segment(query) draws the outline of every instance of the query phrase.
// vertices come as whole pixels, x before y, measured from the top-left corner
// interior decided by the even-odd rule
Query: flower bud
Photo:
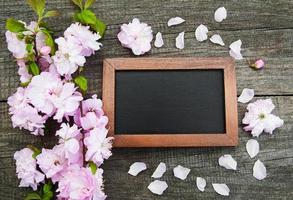
[[[40,53],[43,55],[49,55],[50,51],[51,53],[51,48],[48,46],[44,46],[40,49]]]

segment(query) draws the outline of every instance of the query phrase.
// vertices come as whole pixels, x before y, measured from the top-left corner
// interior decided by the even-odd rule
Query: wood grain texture
[[[245,150],[245,143],[251,137],[242,131],[240,121],[243,117],[246,108],[243,104],[238,105],[239,115],[239,127],[240,143],[238,148],[178,148],[126,149],[115,149],[112,156],[103,167],[105,171],[105,189],[110,199],[126,200],[173,199],[179,200],[204,199],[223,199],[212,190],[211,182],[226,182],[230,187],[232,196],[224,199],[292,199],[293,193],[293,86],[293,20],[292,15],[293,1],[287,0],[252,0],[248,1],[232,0],[140,0],[110,0],[97,2],[93,9],[98,16],[108,24],[106,35],[102,42],[104,48],[88,60],[85,69],[85,75],[89,80],[89,89],[91,94],[96,93],[101,96],[102,59],[112,57],[133,57],[129,50],[122,48],[116,37],[120,24],[130,21],[134,16],[152,25],[154,33],[158,31],[162,32],[166,45],[161,49],[154,48],[145,57],[151,57],[196,56],[200,57],[221,56],[228,56],[227,46],[232,42],[238,39],[242,39],[245,58],[250,59],[261,57],[266,60],[266,68],[260,72],[249,69],[245,60],[236,63],[237,85],[238,96],[244,87],[254,88],[257,96],[271,97],[276,105],[276,113],[285,120],[285,125],[273,135],[262,135],[258,140],[261,146],[260,154],[255,159],[250,159]],[[53,144],[52,137],[38,138],[12,128],[8,114],[6,100],[16,89],[19,83],[17,75],[17,68],[6,48],[4,33],[4,22],[6,18],[11,17],[28,21],[33,19],[33,14],[27,5],[21,0],[0,0],[0,31],[1,35],[0,46],[0,193],[0,199],[23,199],[26,190],[17,188],[19,182],[15,175],[15,167],[12,157],[14,152],[22,148],[30,142],[40,146],[44,141],[47,147]],[[61,11],[62,16],[48,21],[49,26],[56,32],[55,36],[61,36],[66,27],[70,24],[71,17],[75,9],[70,0],[48,0],[48,9],[56,8]],[[163,196],[154,196],[146,189],[151,180],[150,176],[160,161],[165,161],[169,169],[162,179],[168,181],[169,187]],[[200,43],[195,40],[194,29],[201,23],[208,25],[211,34],[217,33],[221,35],[227,47],[217,46],[208,42]],[[238,170],[234,173],[218,166],[217,158],[225,153],[230,153],[238,162]],[[259,181],[252,177],[252,167],[257,158],[262,160],[267,167],[268,173],[267,179]],[[145,161],[150,169],[136,177],[132,177],[127,174],[129,166],[136,161]],[[172,170],[178,163],[192,169],[191,173],[186,181],[181,181],[173,177]],[[213,21],[213,14],[215,9],[220,6],[225,6],[228,11],[228,18],[220,24]],[[196,189],[195,182],[197,176],[205,177],[208,181],[207,192],[201,193]],[[180,31],[185,31],[185,40],[186,48],[182,50],[175,49],[175,38]],[[183,17],[187,22],[175,27],[167,27],[167,19],[176,16]]]

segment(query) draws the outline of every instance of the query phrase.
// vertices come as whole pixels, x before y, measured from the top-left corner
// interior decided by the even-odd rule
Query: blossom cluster
[[[93,199],[98,200],[107,198],[103,191],[103,170],[98,167],[111,156],[112,138],[107,137],[107,128],[108,119],[104,114],[102,107],[102,101],[95,95],[88,99],[84,99],[73,80],[76,71],[86,63],[85,58],[94,54],[102,46],[98,41],[101,37],[98,33],[92,32],[89,26],[85,26],[79,23],[74,23],[64,31],[64,37],[56,38],[57,51],[53,53],[52,48],[45,43],[45,34],[37,22],[31,22],[28,27],[24,22],[19,22],[24,24],[26,30],[21,33],[25,37],[30,37],[33,42],[28,44],[26,38],[20,38],[18,34],[10,31],[6,31],[6,39],[9,50],[17,60],[21,82],[26,84],[18,88],[16,92],[8,98],[9,110],[13,126],[27,130],[34,135],[46,135],[44,129],[48,120],[54,120],[60,127],[55,134],[60,140],[53,148],[44,148],[35,155],[34,151],[29,148],[25,148],[15,153],[17,177],[21,180],[20,187],[30,187],[36,191],[39,185],[45,184],[45,178],[51,180],[53,184],[57,184],[56,195],[58,199],[87,200]],[[31,72],[28,64],[35,63],[40,72],[35,74]],[[95,170],[91,169],[90,164],[96,166]],[[34,46],[29,50],[28,45]]]

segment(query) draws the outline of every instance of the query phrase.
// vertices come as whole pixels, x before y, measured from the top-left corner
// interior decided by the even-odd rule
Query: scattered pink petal
[[[161,164],[159,164],[154,172],[151,177],[156,178],[161,178],[166,171],[166,164],[162,162],[159,163]]]
[[[179,165],[173,169],[174,176],[182,180],[185,180],[190,172],[191,170],[188,168],[186,168],[180,165]]]
[[[225,19],[227,18],[227,12],[225,8],[226,7],[220,7],[215,11],[214,16],[215,21],[220,22],[221,22]]]
[[[242,41],[240,40],[238,40],[229,45],[230,50],[229,52],[230,56],[237,60],[239,60],[243,59],[243,57],[241,53],[241,49]]]
[[[250,139],[246,144],[246,149],[250,157],[253,158],[259,153],[259,145],[258,141],[257,141],[254,139]]]
[[[248,103],[254,96],[254,90],[252,89],[244,88],[241,94],[238,98],[238,102],[244,103]]]
[[[183,32],[179,33],[179,34],[176,38],[176,47],[179,49],[184,49],[184,32]]]
[[[185,22],[185,20],[179,17],[173,17],[175,18],[170,18],[168,21],[168,26],[170,27],[171,26],[178,25],[184,22]]]
[[[265,178],[266,178],[267,174],[265,165],[259,160],[257,160],[254,165],[253,168],[253,175],[256,179],[261,180]]]
[[[208,29],[205,25],[201,24],[196,28],[195,35],[196,39],[200,42],[207,40],[208,37],[207,32],[208,34]]]
[[[259,60],[256,60],[254,64],[250,65],[250,67],[251,67],[258,70],[263,68],[265,64],[263,60],[261,59],[257,59]]]
[[[206,180],[205,179],[201,177],[197,177],[196,181],[197,187],[202,193],[205,189],[206,185]]]
[[[215,191],[219,194],[223,196],[229,196],[230,190],[226,184],[222,184],[214,183],[212,185]]]
[[[163,193],[168,187],[167,183],[164,181],[156,180],[152,182],[151,182],[148,187],[149,190],[153,193],[158,195],[162,195]]]
[[[146,164],[142,162],[136,162],[131,165],[129,170],[128,173],[133,176],[136,176],[141,172],[147,169]]]
[[[158,48],[162,47],[164,44],[163,37],[162,39],[162,34],[163,33],[159,32],[156,34],[155,43],[154,41],[154,46]]]
[[[218,34],[214,34],[210,39],[211,42],[217,44],[222,45],[220,46],[224,46],[225,45],[220,35]]]
[[[230,154],[226,154],[226,155],[221,156],[218,161],[220,166],[221,166],[227,169],[236,170],[237,166],[237,163]]]

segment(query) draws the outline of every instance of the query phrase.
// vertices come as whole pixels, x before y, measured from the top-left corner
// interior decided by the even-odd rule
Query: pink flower
[[[12,114],[18,110],[19,109],[21,109],[27,106],[28,106],[29,101],[27,97],[26,90],[25,88],[21,87],[19,87],[15,93],[9,97],[7,103],[8,103],[10,107],[9,110],[10,114]]]
[[[45,176],[41,172],[36,169],[36,160],[32,157],[33,155],[33,151],[27,148],[22,149],[22,150],[15,152],[14,157],[16,161],[16,169],[17,177],[22,180],[21,181],[19,187],[30,187],[34,189],[32,190],[37,190],[37,187],[39,183],[44,181]]]
[[[121,30],[118,34],[118,38],[124,48],[125,47],[130,48],[135,55],[141,55],[147,52],[151,49],[151,44],[150,44],[153,38],[152,31],[151,27],[146,24],[147,23],[141,23],[138,18],[134,18],[129,24],[124,24],[121,26]]]
[[[245,117],[243,118],[242,123],[248,125],[244,127],[245,132],[246,131],[251,131],[252,136],[258,137],[264,130],[264,132],[272,134],[275,129],[280,127],[284,124],[283,120],[276,116],[270,113],[272,112],[272,111],[275,107],[271,99],[267,99],[265,100],[258,100],[253,103],[248,104],[247,108],[248,112],[245,113]]]
[[[80,100],[81,102],[83,98],[79,92],[76,92],[76,89],[73,83],[65,83],[59,91],[51,96],[50,98],[52,102],[56,108],[56,113],[54,117],[54,119],[58,120],[59,122],[62,121],[62,118],[67,115],[72,116],[78,108],[79,106]]]
[[[18,39],[16,34],[9,31],[6,31],[5,36],[6,36],[6,40],[8,47],[8,49],[13,55],[16,59],[21,59],[26,57],[27,55],[26,44],[24,40],[20,40]]]
[[[252,68],[258,69],[262,69],[263,68],[265,64],[263,60],[261,59],[257,59],[259,60],[256,60],[254,64],[251,65]]]
[[[44,130],[43,132],[44,125],[46,121],[46,116],[42,116],[38,113],[37,109],[29,105],[25,106],[25,107],[15,110],[11,118],[13,125],[13,127],[18,127],[21,129],[23,128],[30,131],[32,135],[44,135]]]
[[[60,137],[59,142],[64,150],[65,154],[65,158],[68,159],[69,164],[76,163],[83,163],[78,159],[82,159],[82,156],[78,154],[82,153],[81,152],[80,150],[82,150],[80,144],[80,140],[81,136],[80,131],[76,125],[71,126],[68,124],[62,123],[61,125],[61,129],[59,129],[56,133],[56,135]]]
[[[83,66],[85,62],[85,57],[81,55],[82,47],[78,45],[75,38],[71,36],[66,38],[61,37],[55,40],[55,41],[58,45],[58,50],[54,56],[52,57],[56,66],[58,73],[63,76],[66,75],[70,75],[75,72],[78,68],[79,66]]]
[[[44,46],[40,48],[40,52],[41,54],[47,56],[45,55],[49,55],[51,51],[51,47],[47,46]]]
[[[68,27],[64,33],[65,38],[72,37],[74,37],[75,41],[78,45],[82,47],[81,54],[83,56],[89,56],[93,54],[94,54],[94,52],[100,49],[101,43],[97,42],[101,37],[98,33],[94,33],[89,30],[89,26],[84,26],[78,23],[75,23]]]
[[[62,173],[66,171],[67,165],[67,161],[65,157],[64,149],[60,146],[56,146],[52,149],[47,149],[43,148],[41,154],[40,154],[35,158],[37,159],[37,163],[42,171],[46,176],[47,178],[51,178],[53,183],[57,182],[63,177]]]
[[[58,197],[58,199],[83,200],[102,200],[106,199],[106,196],[103,191],[102,178],[101,176],[102,170],[98,170],[96,174],[97,175],[93,175],[89,168],[81,168],[77,166],[71,166],[70,168],[64,176],[59,182],[57,192],[59,192]]]
[[[111,152],[112,144],[112,137],[107,137],[108,130],[104,128],[96,128],[87,133],[85,138],[84,143],[87,148],[86,154],[85,157],[86,161],[92,161],[98,166],[99,166],[103,163],[104,159],[108,159],[112,154]]]
[[[108,118],[105,116],[97,116],[95,112],[88,112],[86,115],[80,118],[80,122],[81,126],[84,130],[88,130],[93,129],[97,127],[104,127],[106,126],[108,122]]]
[[[49,116],[50,116],[54,113],[56,109],[51,99],[52,95],[59,94],[62,89],[63,85],[63,84],[59,77],[54,74],[47,72],[42,72],[41,74],[33,77],[28,87],[28,97],[31,101],[31,104],[41,111]]]

